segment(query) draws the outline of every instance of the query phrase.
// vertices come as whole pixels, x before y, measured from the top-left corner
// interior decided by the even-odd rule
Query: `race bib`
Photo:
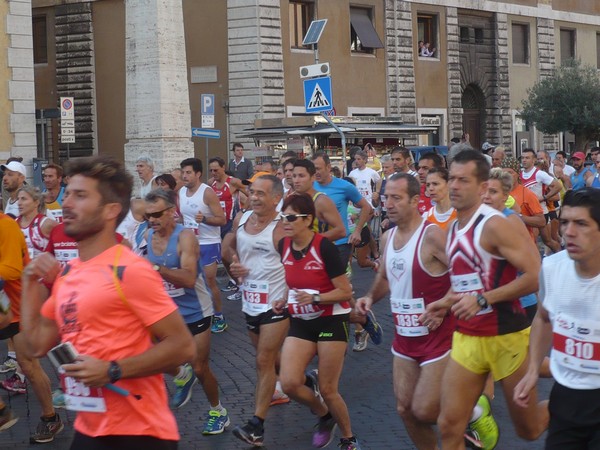
[[[199,235],[198,224],[195,220],[184,217],[184,219],[183,223],[184,227],[192,230],[193,231],[195,235]]]
[[[65,405],[66,409],[73,411],[77,411],[97,413],[103,413],[107,410],[102,388],[88,387],[72,378],[67,376],[61,372],[60,377],[61,384],[64,391]]]
[[[580,372],[600,374],[600,323],[592,320],[576,320],[565,314],[557,314],[553,324],[553,359],[559,364],[569,369]]]
[[[58,261],[64,265],[66,263],[78,257],[79,255],[78,250],[76,247],[75,249],[71,249],[55,250],[55,256],[57,260]]]
[[[459,293],[471,295],[476,295],[484,292],[484,286],[478,273],[468,273],[470,274],[452,275],[450,278],[454,292]],[[487,305],[489,306],[481,310],[476,314],[477,316],[487,314],[493,312],[491,305]]]
[[[63,221],[63,213],[62,209],[47,209],[47,213],[46,216],[60,223]]]
[[[219,202],[221,207],[224,210],[222,211],[226,211],[226,205],[225,201],[221,201]]]
[[[419,316],[425,312],[425,303],[423,298],[409,299],[400,299],[392,298],[390,302],[396,330],[396,332],[399,336],[410,337],[419,337],[428,335],[429,331],[427,327],[422,325],[419,321]]]
[[[305,305],[299,305],[296,297],[296,290],[290,289],[288,295],[288,310],[291,316],[305,320],[309,320],[317,318],[321,316],[324,311],[320,307],[311,304]],[[302,289],[301,291],[305,292],[309,294],[318,294],[319,291],[312,289]]]
[[[185,291],[184,288],[175,286],[174,284],[162,279],[164,288],[168,295],[172,298],[179,297],[185,295]]]
[[[241,287],[243,305],[242,310],[247,314],[255,316],[269,310],[270,308],[268,292],[269,294],[269,282],[258,280],[245,280]]]

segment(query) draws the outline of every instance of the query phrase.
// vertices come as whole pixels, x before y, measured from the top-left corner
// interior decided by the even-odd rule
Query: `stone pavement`
[[[254,353],[246,333],[239,302],[228,301],[223,298],[224,313],[229,323],[229,330],[219,335],[212,335],[212,367],[220,384],[223,405],[229,410],[232,424],[224,434],[215,436],[201,436],[201,430],[208,406],[200,385],[195,386],[193,400],[176,412],[181,434],[180,450],[222,450],[247,449],[251,447],[233,437],[230,430],[234,425],[243,423],[253,414],[254,374]],[[349,348],[341,381],[340,390],[348,405],[354,430],[364,450],[413,449],[403,424],[396,413],[391,378],[391,355],[389,350],[392,337],[392,321],[387,300],[382,300],[374,309],[385,330],[384,342],[379,348],[370,343],[366,351],[356,354]],[[65,422],[65,430],[50,444],[29,445],[29,435],[34,432],[38,422],[40,410],[33,395],[13,395],[1,390],[2,398],[9,400],[11,406],[21,419],[13,428],[0,434],[0,450],[8,449],[15,450],[42,448],[49,450],[69,449],[72,433],[73,413],[61,410],[60,414]],[[307,409],[295,403],[271,407],[266,423],[265,448],[273,450],[298,450],[311,448],[311,430],[316,420]],[[519,450],[543,449],[543,439],[530,443],[517,438],[510,420],[501,389],[498,384],[493,409],[501,431],[497,449]],[[353,285],[358,296],[365,294],[375,276],[372,271],[355,267]],[[542,380],[540,398],[548,398],[551,380]],[[57,378],[45,359],[44,365],[54,383]],[[5,345],[1,343],[0,355],[5,356]],[[334,442],[328,448],[336,447]]]

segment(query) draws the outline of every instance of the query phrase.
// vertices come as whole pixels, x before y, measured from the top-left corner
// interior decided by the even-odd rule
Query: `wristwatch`
[[[153,270],[159,272],[160,270],[160,265],[156,264],[155,263],[152,267]]]
[[[108,375],[110,380],[110,383],[114,383],[119,380],[120,380],[122,376],[122,372],[120,367],[118,363],[115,361],[111,361],[109,367],[108,371]]]
[[[479,293],[476,298],[477,299],[477,303],[480,307],[482,310],[488,307],[489,305],[487,301],[484,296],[480,293]]]
[[[321,294],[313,294],[312,297],[312,304],[315,305],[319,305],[321,300],[320,295]]]

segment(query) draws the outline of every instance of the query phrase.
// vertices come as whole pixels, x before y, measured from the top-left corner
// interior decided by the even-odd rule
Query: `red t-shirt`
[[[121,245],[115,245],[94,258],[84,262],[77,258],[68,263],[62,275],[55,281],[50,298],[43,304],[41,314],[56,323],[62,342],[70,341],[79,353],[106,361],[118,360],[144,353],[153,346],[149,327],[177,310],[177,306],[164,290],[161,276],[152,269],[150,263]],[[147,435],[167,440],[179,440],[179,435],[175,419],[169,408],[166,390],[162,375],[122,379],[115,384],[132,394],[126,397],[103,388],[107,409],[105,413],[78,412],[74,426],[77,431],[88,436],[125,435]],[[119,267],[120,284],[128,304],[119,296],[113,276],[113,268],[115,264]]]

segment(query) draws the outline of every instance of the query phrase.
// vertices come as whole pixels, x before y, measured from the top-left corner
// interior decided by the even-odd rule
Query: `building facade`
[[[329,20],[318,45],[318,61],[330,63],[333,86],[333,107],[339,116],[371,115],[400,117],[405,123],[437,126],[437,133],[418,140],[420,144],[447,145],[451,138],[468,132],[475,147],[486,141],[519,151],[525,147],[568,149],[571,136],[544,136],[519,117],[519,109],[529,87],[571,56],[600,68],[600,2],[569,0],[276,0],[182,0],[190,126],[201,127],[200,94],[215,95],[215,128],[221,130],[221,139],[209,140],[193,139],[194,153],[203,159],[207,153],[227,158],[229,149],[243,129],[252,127],[255,119],[291,117],[305,112],[299,67],[315,63],[315,50],[301,44],[310,22],[316,18]],[[131,161],[124,149],[130,138],[127,131],[137,118],[127,114],[128,96],[135,95],[127,84],[129,52],[133,50],[127,36],[127,12],[133,0],[31,0],[32,49],[29,53],[35,73],[35,87],[19,83],[19,96],[35,98],[38,137],[37,156],[62,162],[67,157],[103,153]],[[68,147],[59,142],[59,119],[40,117],[57,108],[60,96],[75,97],[76,142]],[[174,83],[156,84],[161,100],[155,107],[159,118]],[[35,144],[8,128],[9,118],[0,125],[0,135],[13,135],[13,142]],[[420,56],[420,40],[429,45],[430,56]],[[161,170],[177,162],[166,159]],[[16,71],[27,79],[27,67]],[[16,144],[0,150],[14,153]],[[22,66],[27,52],[18,52]],[[27,4],[23,1],[11,0],[7,4]],[[11,76],[7,65],[4,76]],[[15,101],[0,97],[0,102]],[[150,0],[160,6],[161,0]]]

